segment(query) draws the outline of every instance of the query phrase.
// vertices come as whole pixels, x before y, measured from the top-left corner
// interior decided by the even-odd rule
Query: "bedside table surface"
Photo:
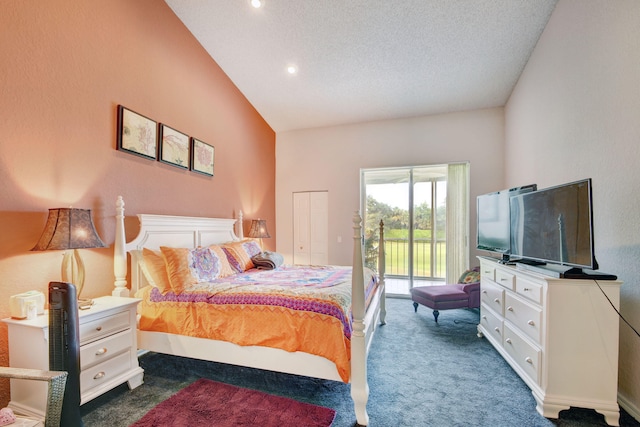
[[[122,297],[106,296],[93,298],[94,304],[88,309],[79,310],[79,317],[81,318],[88,315],[93,315],[113,309],[138,304],[141,300],[137,298]],[[48,310],[45,310],[44,314],[37,316],[34,320],[7,318],[1,320],[4,322],[10,324],[18,324],[22,326],[30,326],[40,328],[48,326]]]

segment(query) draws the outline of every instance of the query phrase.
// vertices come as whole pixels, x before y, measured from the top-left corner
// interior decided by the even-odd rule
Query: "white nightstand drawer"
[[[132,336],[131,328],[118,333],[101,340],[90,343],[81,347],[80,352],[81,369],[84,370],[91,366],[101,362],[131,348]]]
[[[80,341],[80,345],[83,345],[87,343],[126,329],[130,327],[129,312],[121,312],[113,315],[85,322],[80,322],[79,329]]]
[[[82,371],[80,375],[81,393],[82,394],[95,387],[97,387],[113,379],[118,375],[131,369],[131,356],[130,351],[126,351],[126,352],[95,366]]]
[[[541,353],[540,349],[530,343],[524,338],[519,335],[515,330],[511,328],[507,321],[504,324],[504,339],[503,346],[506,351],[520,367],[535,383],[539,384],[540,380],[539,376],[541,359]]]

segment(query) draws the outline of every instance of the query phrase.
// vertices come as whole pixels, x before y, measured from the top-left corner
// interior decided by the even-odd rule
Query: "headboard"
[[[118,296],[130,296],[127,287],[127,253],[131,253],[131,294],[135,293],[139,288],[144,287],[146,283],[138,262],[138,252],[145,248],[158,250],[160,246],[192,248],[238,240],[243,236],[242,217],[242,212],[239,212],[238,219],[174,216],[143,214],[139,214],[140,229],[136,238],[129,242],[125,242],[124,223],[124,201],[120,195],[116,203],[116,233],[114,247],[114,262],[115,288],[111,295]],[[234,232],[234,227],[237,223],[238,233]]]

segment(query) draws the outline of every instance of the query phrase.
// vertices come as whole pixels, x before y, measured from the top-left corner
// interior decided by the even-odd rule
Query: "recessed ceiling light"
[[[298,70],[297,66],[296,66],[292,64],[287,66],[287,73],[291,75],[293,75],[297,74]]]
[[[250,0],[250,2],[251,6],[255,8],[259,8],[263,6],[264,4],[264,0]]]

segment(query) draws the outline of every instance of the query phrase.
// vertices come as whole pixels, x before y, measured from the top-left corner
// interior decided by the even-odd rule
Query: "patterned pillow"
[[[255,268],[255,266],[251,259],[254,256],[262,252],[261,248],[255,240],[248,239],[236,242],[231,242],[223,244],[222,247],[232,267],[238,272],[243,272],[250,269]]]
[[[179,294],[193,285],[197,283],[211,281],[221,277],[227,276],[233,273],[223,252],[218,248],[211,248],[211,247],[191,249],[185,248],[172,248],[161,246],[160,248],[165,261],[166,268],[170,283],[174,293]]]
[[[469,270],[467,270],[463,273],[458,281],[458,283],[464,284],[480,282],[480,274],[479,267],[474,267],[473,269]]]
[[[153,286],[157,287],[163,295],[172,289],[170,283],[167,273],[165,261],[160,251],[154,251],[143,247],[142,254],[142,260],[141,267],[147,281]]]

